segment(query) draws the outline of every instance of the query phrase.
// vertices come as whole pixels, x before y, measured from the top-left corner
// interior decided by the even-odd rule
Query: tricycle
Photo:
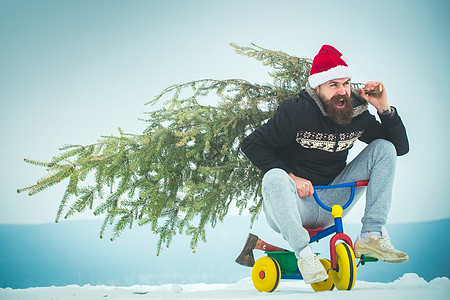
[[[334,225],[327,228],[306,229],[310,236],[310,243],[318,241],[332,234],[329,245],[330,249],[330,259],[321,258],[320,260],[328,274],[328,278],[324,281],[310,284],[314,291],[320,291],[333,290],[335,287],[340,290],[351,290],[355,284],[356,278],[356,261],[353,249],[353,243],[349,236],[345,234],[343,229],[342,214],[344,210],[350,206],[353,201],[356,187],[368,186],[368,181],[357,181],[355,182],[332,185],[324,185],[314,186],[314,198],[320,207],[330,212],[334,218]],[[261,292],[272,292],[276,290],[281,279],[303,279],[297,264],[297,259],[294,252],[275,246],[265,242],[257,236],[250,233],[243,249],[236,262],[242,265],[252,267],[252,282],[256,289]],[[348,200],[343,206],[337,205],[330,207],[326,205],[320,200],[316,190],[325,189],[333,189],[335,188],[350,188],[350,195]],[[261,257],[255,262],[253,254],[254,249],[265,251],[266,256]],[[367,257],[361,256],[359,264],[363,265],[367,262],[376,262],[376,258]]]

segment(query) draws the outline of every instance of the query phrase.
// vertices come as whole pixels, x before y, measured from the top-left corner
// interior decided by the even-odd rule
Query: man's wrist
[[[395,113],[395,108],[391,107],[388,108],[390,109],[385,109],[380,111],[382,112],[378,111],[378,113],[379,115],[385,117],[392,117]]]

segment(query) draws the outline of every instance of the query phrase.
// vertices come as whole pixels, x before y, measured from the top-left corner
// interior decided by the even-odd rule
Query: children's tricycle
[[[310,238],[310,243],[317,241],[334,233],[330,241],[330,260],[322,258],[320,260],[328,274],[327,280],[310,284],[315,291],[322,291],[331,290],[335,287],[340,290],[351,290],[356,280],[356,264],[352,241],[343,231],[342,214],[344,209],[348,208],[353,201],[355,193],[355,187],[367,186],[368,181],[358,181],[356,182],[325,186],[314,186],[314,198],[320,207],[330,212],[334,218],[335,224],[327,228],[305,229],[309,232]],[[256,289],[261,292],[273,292],[278,286],[281,279],[303,279],[298,268],[297,259],[294,252],[277,247],[267,243],[260,239],[255,235],[249,234],[246,244],[240,255],[235,261],[239,264],[252,267],[252,280]],[[329,207],[321,202],[316,191],[320,189],[332,189],[335,188],[350,188],[350,197],[344,206],[336,205]],[[253,249],[261,250],[265,251],[266,256],[260,258],[255,262],[253,254]],[[363,256],[360,262],[363,266],[366,262],[373,261],[377,261],[377,259]]]

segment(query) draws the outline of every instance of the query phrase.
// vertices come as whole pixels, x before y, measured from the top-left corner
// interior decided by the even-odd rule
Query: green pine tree
[[[292,56],[280,51],[271,51],[252,44],[250,48],[231,44],[237,53],[253,58],[272,68],[269,74],[274,80],[271,84],[254,84],[242,79],[215,80],[205,79],[170,86],[147,104],[165,101],[163,108],[146,113],[148,117],[144,121],[149,124],[142,134],[126,134],[119,128],[119,136],[103,136],[95,143],[88,145],[66,145],[59,149],[59,153],[47,162],[25,159],[27,163],[47,168],[47,175],[39,179],[36,184],[17,190],[32,195],[64,181],[68,183],[61,200],[55,222],[89,209],[96,215],[105,215],[100,232],[101,238],[109,225],[113,227],[112,240],[136,222],[139,226],[148,224],[159,237],[157,248],[158,255],[163,245],[168,247],[176,233],[191,235],[191,248],[194,249],[200,240],[206,241],[206,228],[224,219],[232,202],[242,211],[247,208],[252,216],[251,223],[257,218],[262,206],[260,187],[262,175],[240,151],[239,146],[242,139],[272,116],[279,103],[287,98],[297,94],[305,87],[311,66],[311,59]],[[213,93],[218,96],[217,106],[200,105],[199,99]]]

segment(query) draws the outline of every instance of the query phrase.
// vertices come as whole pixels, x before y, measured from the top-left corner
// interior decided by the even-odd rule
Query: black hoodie
[[[241,145],[241,149],[255,166],[264,172],[274,168],[280,168],[299,177],[310,180],[313,185],[328,185],[345,168],[348,152],[357,138],[367,144],[376,139],[386,139],[393,143],[399,156],[406,154],[409,150],[409,145],[405,128],[395,108],[394,113],[388,116],[380,115],[381,123],[367,110],[368,102],[352,91],[352,99],[354,110],[354,117],[348,125],[338,125],[329,118],[323,108],[322,103],[313,89],[308,84],[306,89],[301,91],[298,97],[288,99],[281,103],[273,117],[243,140]]]

